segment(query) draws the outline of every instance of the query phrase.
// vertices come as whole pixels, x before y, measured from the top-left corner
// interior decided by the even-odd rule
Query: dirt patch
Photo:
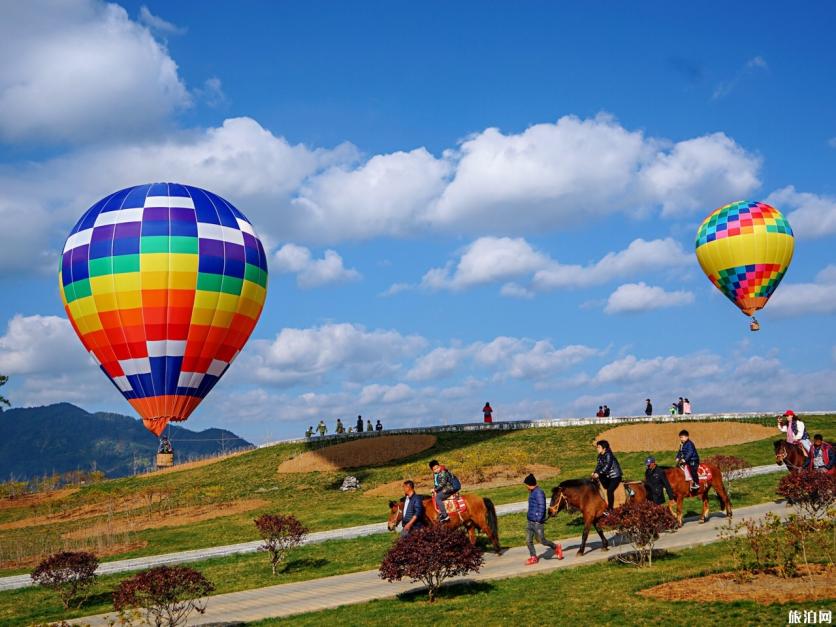
[[[61,499],[72,495],[79,491],[79,488],[66,488],[55,491],[39,493],[27,494],[11,498],[5,498],[0,501],[0,510],[18,508],[33,507],[45,503]]]
[[[144,540],[111,545],[103,549],[98,548],[91,550],[98,558],[108,557],[125,553],[146,547],[149,543]],[[43,560],[46,555],[32,556],[17,560],[0,561],[0,569],[11,569],[28,568],[36,566]]]
[[[541,481],[560,474],[559,468],[542,464],[531,464],[526,466],[520,471],[502,465],[483,467],[457,474],[464,485],[464,491],[491,488],[519,484],[528,473],[533,473]],[[382,496],[393,497],[402,495],[402,481],[398,480],[375,487],[363,493],[368,496]],[[433,487],[432,482],[429,478],[414,479],[416,491],[420,493],[430,493]]]
[[[250,499],[238,501],[172,509],[168,511],[156,512],[150,515],[136,516],[115,519],[109,522],[103,522],[86,526],[80,529],[62,534],[64,539],[83,539],[103,535],[131,532],[136,532],[152,528],[171,527],[229,516],[254,510],[267,505],[268,501],[261,499]]]
[[[278,468],[278,473],[296,473],[316,471],[334,471],[342,469],[377,465],[410,456],[428,449],[435,445],[437,439],[435,435],[423,434],[419,435],[397,435],[358,439],[313,451],[309,451],[285,461]]]
[[[736,583],[733,573],[724,573],[666,583],[638,592],[642,596],[665,600],[728,602],[747,600],[765,604],[814,601],[836,598],[836,568],[828,565],[811,565],[812,583],[807,575],[790,580],[771,574],[755,574],[750,582]]]
[[[0,531],[17,529],[40,525],[65,523],[105,515],[112,515],[148,506],[150,498],[152,504],[156,505],[168,495],[157,491],[148,495],[136,494],[109,498],[98,502],[75,507],[71,509],[35,516],[0,524]]]
[[[607,430],[597,436],[595,440],[603,439],[608,441],[615,452],[635,452],[654,451],[666,449],[676,450],[679,445],[678,434],[680,430],[686,429],[699,450],[755,441],[771,437],[776,438],[780,435],[777,429],[756,424],[737,422],[676,422],[674,423],[661,423],[626,425]]]

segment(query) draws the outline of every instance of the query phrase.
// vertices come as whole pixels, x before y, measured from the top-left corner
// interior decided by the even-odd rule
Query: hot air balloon
[[[752,316],[751,331],[759,330],[759,325],[753,314],[764,307],[784,276],[792,259],[794,248],[793,232],[787,220],[777,209],[763,202],[737,201],[717,209],[707,216],[698,229],[696,239],[696,254],[701,267],[711,282],[747,316]]]
[[[123,189],[105,197],[89,208],[75,225],[65,243],[59,271],[59,288],[67,316],[88,353],[141,417],[146,428],[159,437],[170,421],[185,421],[225,373],[250,336],[261,313],[266,298],[267,262],[263,246],[247,218],[228,201],[204,189],[172,183],[153,183]]]

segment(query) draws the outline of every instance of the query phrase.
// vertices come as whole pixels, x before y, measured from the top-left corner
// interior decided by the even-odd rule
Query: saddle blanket
[[[456,494],[444,500],[443,503],[448,514],[461,513],[467,511],[467,505],[465,500],[461,495]],[[435,511],[439,512],[434,498],[433,503]]]
[[[709,482],[713,479],[713,474],[707,465],[700,463],[698,467],[698,476],[699,482],[705,481]],[[688,466],[684,465],[682,467],[686,480],[690,481],[691,479],[690,470]]]

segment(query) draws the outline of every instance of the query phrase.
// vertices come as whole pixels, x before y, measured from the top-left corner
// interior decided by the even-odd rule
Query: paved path
[[[273,617],[279,617],[392,597],[410,590],[420,590],[420,585],[405,583],[389,583],[380,579],[376,570],[355,573],[218,595],[209,598],[205,615],[195,615],[188,624],[197,625],[237,624]],[[505,550],[501,556],[487,554],[484,568],[477,574],[456,579],[461,580],[481,581],[548,572],[556,569],[603,561],[615,554],[630,550],[630,545],[616,547],[607,552],[600,551],[600,541],[587,544],[593,550],[580,558],[575,554],[580,542],[579,537],[562,542],[566,556],[564,560],[543,559],[535,566],[524,565],[528,555],[526,547],[515,547]],[[673,534],[664,534],[657,544],[658,548],[673,549],[707,544],[716,541],[718,530],[726,521],[724,514],[716,513],[705,525],[691,522]],[[736,510],[736,518],[759,518],[772,511],[781,514],[789,511],[782,504],[766,503]],[[100,615],[71,621],[76,625],[106,625],[113,615]],[[551,550],[539,554],[551,558]]]
[[[98,567],[97,574],[102,575],[139,570],[156,566],[192,562],[205,559],[257,552],[262,541],[252,541],[236,544],[204,548],[172,553],[105,562]],[[375,523],[358,526],[310,533],[304,543],[318,543],[330,540],[344,540],[379,533],[388,533],[386,523]],[[31,577],[27,574],[0,578],[0,591],[27,587],[32,585]],[[526,511],[527,501],[499,505],[495,507],[499,516]],[[771,465],[757,466],[752,469],[752,476],[784,471],[784,466]]]

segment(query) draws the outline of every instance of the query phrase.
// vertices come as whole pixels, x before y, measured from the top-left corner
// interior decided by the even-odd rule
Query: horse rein
[[[799,470],[803,468],[803,465],[801,466],[793,464],[787,461],[788,453],[785,447],[781,447],[779,451],[776,454],[776,460],[779,464],[782,463],[790,470]]]
[[[559,494],[557,502],[555,505],[548,508],[549,513],[553,516],[559,513],[560,507],[562,502],[566,501],[568,505],[568,502],[562,489]]]

